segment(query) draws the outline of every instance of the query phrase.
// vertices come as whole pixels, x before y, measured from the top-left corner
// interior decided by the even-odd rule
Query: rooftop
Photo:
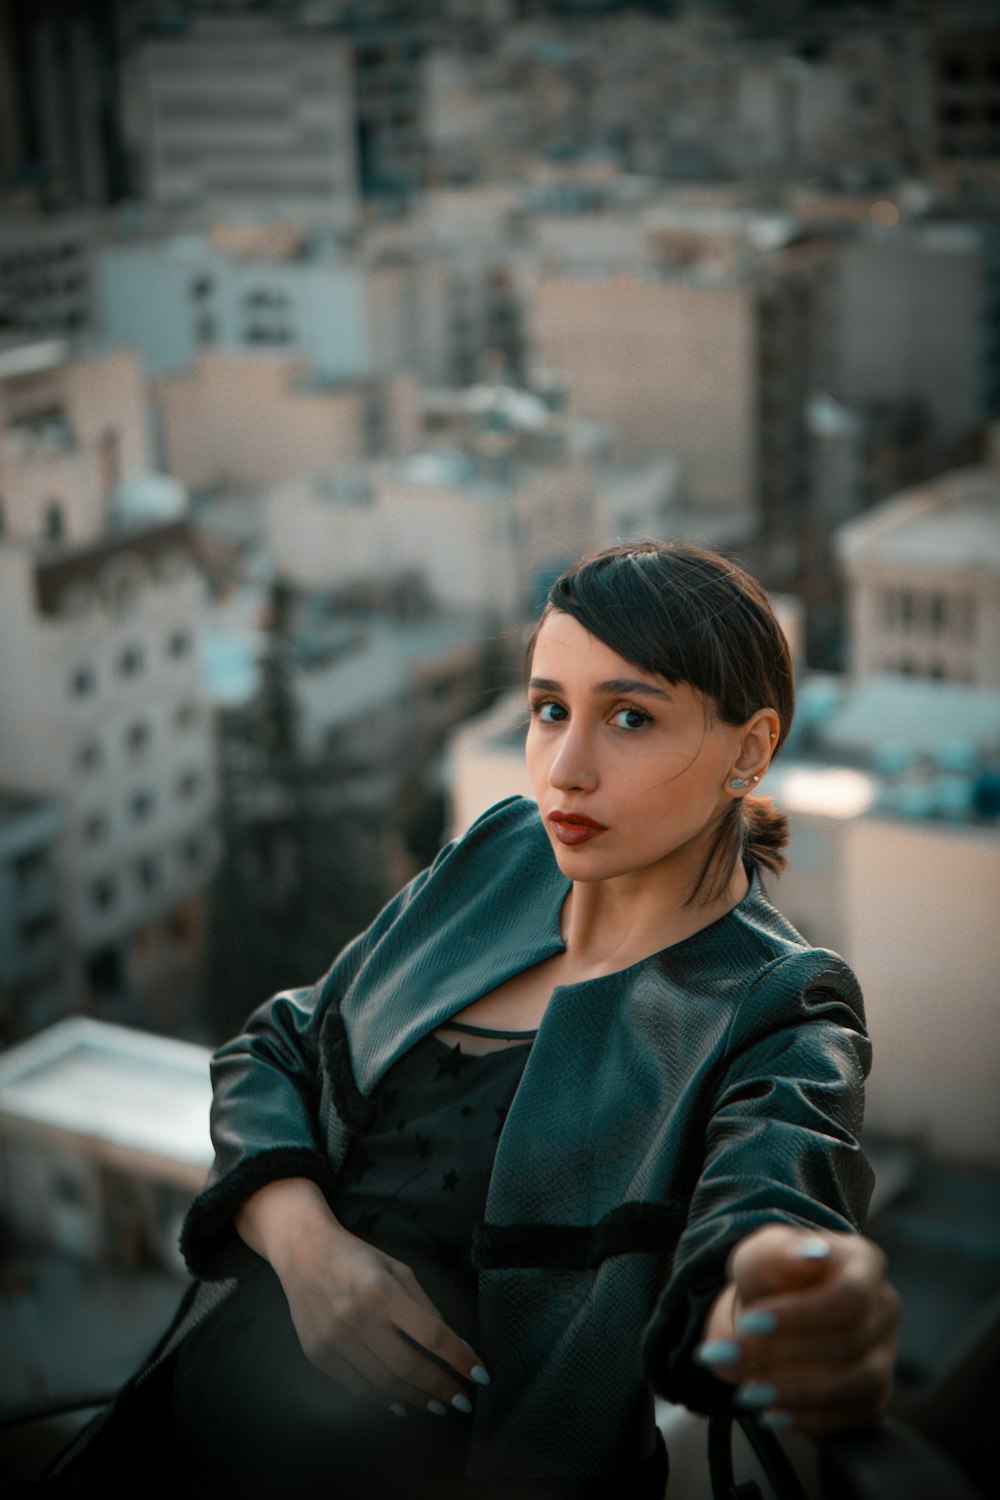
[[[842,527],[836,541],[844,562],[934,571],[953,570],[1000,572],[1000,467],[984,465],[954,471],[899,495]]]
[[[1000,752],[1000,691],[951,682],[925,680],[877,674],[848,687],[822,728],[821,737],[825,750],[876,758],[885,754],[885,746],[898,744],[914,754],[938,757],[948,745],[968,744],[974,753]]]
[[[0,1059],[0,1134],[34,1134],[65,1139],[76,1151],[123,1166],[130,1164],[144,1175],[156,1173],[197,1189],[213,1157],[208,1125],[211,1092],[208,1049],[198,1045],[76,1016],[58,1023],[33,1037],[8,1049]]]
[[[129,526],[86,543],[49,549],[35,563],[35,585],[39,611],[43,615],[54,616],[60,613],[67,596],[78,585],[97,585],[107,564],[121,554],[139,554],[147,563],[154,564],[176,551],[191,552],[193,544],[190,527],[185,520],[173,520],[162,523]]]

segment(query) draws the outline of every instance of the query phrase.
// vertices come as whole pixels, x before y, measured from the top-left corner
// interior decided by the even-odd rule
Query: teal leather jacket
[[[493,1379],[478,1395],[469,1449],[468,1476],[597,1480],[614,1475],[650,1448],[653,1391],[700,1411],[728,1410],[729,1388],[692,1363],[692,1352],[734,1243],[769,1220],[839,1231],[859,1228],[867,1205],[871,1175],[857,1143],[869,1053],[858,983],[837,954],[811,948],[768,902],[756,873],[744,901],[702,931],[618,973],[556,989],[548,1006],[498,1143],[483,1223],[475,1231],[480,1323],[477,1346]],[[181,1243],[192,1271],[205,1281],[221,1275],[236,1207],[265,1182],[292,1175],[311,1177],[336,1201],[337,1173],[353,1133],[365,1128],[370,1092],[392,1064],[421,1037],[509,977],[561,950],[559,915],[569,885],[556,864],[535,803],[515,797],[493,808],[396,897],[314,987],[281,993],[255,1012],[242,1034],[219,1049],[213,1061],[215,1165],[186,1222]]]

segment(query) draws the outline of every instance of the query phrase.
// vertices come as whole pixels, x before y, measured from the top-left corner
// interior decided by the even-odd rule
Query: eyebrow
[[[666,701],[672,701],[671,694],[666,691],[640,679],[618,678],[595,683],[593,689],[594,693],[612,695],[623,694],[642,695]],[[553,679],[533,677],[529,680],[528,687],[537,690],[558,692],[562,690],[562,685]]]

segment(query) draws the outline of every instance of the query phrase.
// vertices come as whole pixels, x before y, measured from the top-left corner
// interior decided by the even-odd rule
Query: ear
[[[779,737],[781,726],[777,713],[772,708],[762,708],[754,713],[740,731],[738,752],[730,773],[729,786],[734,793],[751,792],[766,772]],[[744,782],[744,787],[732,786],[733,781]]]

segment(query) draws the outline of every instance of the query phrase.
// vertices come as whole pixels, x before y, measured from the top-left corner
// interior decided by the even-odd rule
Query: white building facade
[[[0,547],[0,696],[8,706],[0,739],[0,777],[8,787],[55,797],[65,813],[60,902],[86,1002],[114,1003],[148,987],[146,971],[175,946],[181,970],[184,950],[193,944],[198,918],[188,907],[200,897],[212,867],[211,820],[216,798],[213,730],[202,696],[195,631],[205,606],[203,581],[194,561],[190,534],[184,522],[168,522],[65,549],[35,550],[17,543]]]
[[[887,501],[843,528],[838,535],[838,547],[848,583],[852,674],[862,677],[877,672],[900,673],[1000,688],[1000,464],[994,462],[948,474]]]

